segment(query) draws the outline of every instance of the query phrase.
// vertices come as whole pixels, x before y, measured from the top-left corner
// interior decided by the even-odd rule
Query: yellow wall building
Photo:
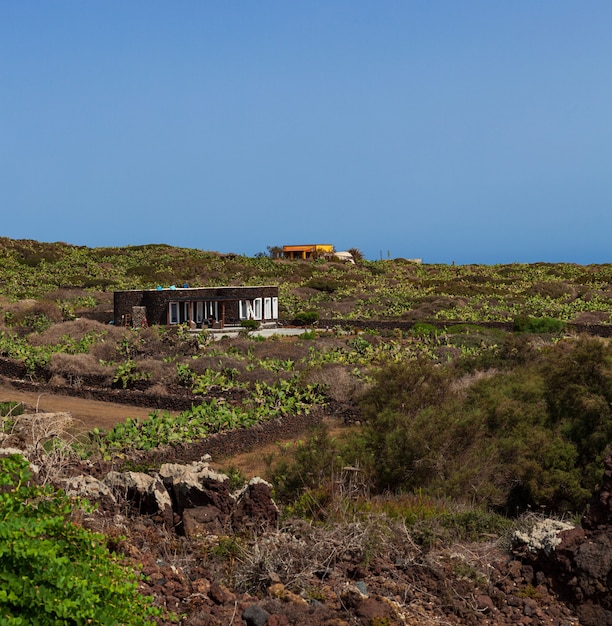
[[[309,244],[305,245],[285,245],[282,249],[282,257],[290,259],[313,259],[333,255],[334,251],[334,246],[330,244]]]

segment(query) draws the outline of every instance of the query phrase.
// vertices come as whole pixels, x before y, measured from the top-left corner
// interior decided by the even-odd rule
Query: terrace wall
[[[416,324],[427,323],[442,329],[461,324],[486,328],[495,328],[509,332],[514,331],[514,322],[467,322],[460,320],[451,321],[429,320],[425,319],[417,321],[385,320],[352,320],[330,319],[321,319],[318,324],[319,328],[331,328],[338,326],[347,329],[390,331],[397,329],[408,331],[413,328]],[[603,337],[612,337],[612,324],[580,324],[568,322],[565,326],[567,332]]]

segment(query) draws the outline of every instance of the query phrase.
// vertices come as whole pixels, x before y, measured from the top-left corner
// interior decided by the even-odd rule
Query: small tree
[[[354,261],[357,262],[364,259],[364,255],[360,249],[355,247],[347,249],[349,253],[350,252],[352,256]]]
[[[282,247],[280,246],[267,246],[268,256],[273,259],[282,257]]]

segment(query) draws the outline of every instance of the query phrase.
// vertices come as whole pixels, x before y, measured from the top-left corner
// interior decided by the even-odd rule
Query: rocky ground
[[[338,523],[322,526],[295,519],[281,519],[267,482],[254,478],[241,490],[234,490],[231,479],[213,469],[214,456],[252,448],[283,433],[298,432],[306,426],[299,419],[221,436],[202,445],[177,448],[134,459],[133,465],[146,471],[127,471],[107,464],[67,463],[53,477],[54,482],[71,493],[89,498],[99,505],[95,513],[79,515],[82,525],[109,534],[111,547],[142,568],[141,590],[154,596],[155,602],[177,615],[178,623],[191,626],[227,625],[276,626],[288,624],[380,626],[394,624],[539,624],[599,626],[612,623],[612,457],[606,460],[601,488],[594,496],[588,513],[577,528],[544,520],[525,534],[509,539],[423,551],[400,524],[382,526],[377,519],[342,518]],[[18,439],[3,442],[3,446],[24,444]]]

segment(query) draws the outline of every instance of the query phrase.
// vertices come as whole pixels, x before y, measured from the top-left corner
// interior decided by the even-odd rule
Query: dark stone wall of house
[[[114,293],[114,325],[123,325],[124,320],[124,316],[132,314],[132,306],[142,306],[142,297],[144,292],[140,291],[119,291]]]
[[[240,324],[239,311],[239,307],[238,300],[234,300],[225,302],[224,307],[224,316],[225,324],[231,325]],[[259,297],[268,297],[266,296],[256,296]]]
[[[114,323],[121,325],[123,316],[132,314],[132,306],[145,306],[147,311],[147,320],[149,324],[167,324],[168,302],[185,302],[202,300],[224,302],[224,309],[225,324],[239,324],[238,300],[271,297],[278,297],[278,286],[237,286],[235,287],[190,288],[114,292]]]

